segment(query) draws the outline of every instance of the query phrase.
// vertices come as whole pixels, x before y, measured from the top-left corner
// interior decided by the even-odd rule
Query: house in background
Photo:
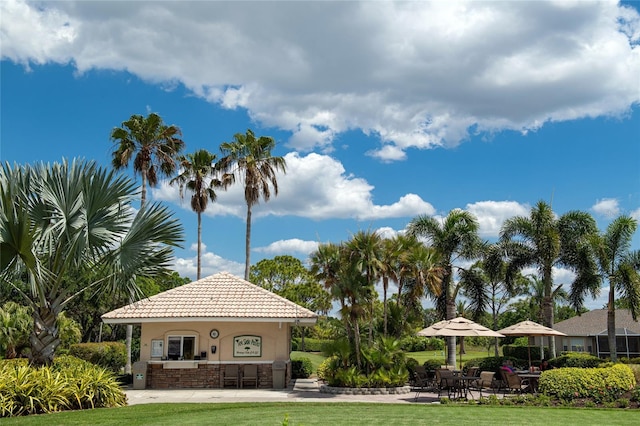
[[[221,388],[226,384],[237,387],[242,385],[245,371],[257,371],[256,388],[282,388],[287,386],[291,376],[290,359],[292,326],[311,326],[318,320],[315,313],[271,292],[228,273],[222,272],[164,292],[104,314],[101,319],[107,324],[139,324],[141,328],[140,349],[140,362],[134,363],[134,388]]]
[[[558,352],[586,352],[604,359],[610,356],[607,327],[607,309],[599,309],[590,311],[563,321],[554,324],[553,328],[566,334],[566,337],[556,337],[556,347]],[[633,320],[628,310],[620,309],[615,311],[616,329],[616,347],[618,357],[626,357],[631,358],[640,357],[640,323]]]

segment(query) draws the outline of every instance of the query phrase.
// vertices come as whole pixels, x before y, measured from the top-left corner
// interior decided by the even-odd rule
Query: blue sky
[[[288,173],[280,177],[280,196],[255,208],[252,238],[252,263],[286,253],[304,259],[321,242],[340,242],[361,229],[379,230],[388,236],[403,230],[411,219],[422,213],[442,217],[455,207],[469,210],[479,218],[483,238],[495,239],[505,218],[526,214],[538,200],[550,201],[556,214],[578,209],[592,213],[601,229],[621,213],[640,218],[640,20],[636,3],[590,2],[29,2],[10,0],[0,2],[2,56],[1,67],[1,160],[22,163],[84,157],[109,167],[113,145],[109,138],[110,131],[134,114],[154,112],[181,128],[188,153],[203,148],[217,153],[219,144],[248,129],[277,139],[275,154],[287,158]],[[225,270],[242,276],[244,257],[244,205],[240,186],[220,194],[203,219],[204,275]],[[164,184],[152,191],[152,197],[167,204],[183,222],[188,243],[176,253],[176,271],[195,278],[196,215],[179,198],[177,189]],[[572,274],[557,269],[555,281],[569,284]],[[640,249],[640,235],[635,235],[633,249]],[[588,303],[601,308],[604,298]]]

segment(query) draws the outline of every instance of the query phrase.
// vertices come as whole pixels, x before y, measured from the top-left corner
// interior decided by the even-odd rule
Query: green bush
[[[313,367],[312,362],[309,358],[303,357],[299,358],[291,361],[292,373],[292,379],[301,378],[307,378],[311,375],[313,371]]]
[[[624,393],[633,389],[636,383],[632,370],[628,366],[621,364],[616,364],[610,367],[598,368],[587,368],[569,367],[545,371],[540,376],[538,388],[543,394],[556,397],[563,400],[569,400],[575,398],[591,398],[597,402],[612,402],[619,398]]]
[[[308,338],[305,338],[305,352],[322,352],[324,345],[332,340]],[[297,351],[302,351],[301,344],[301,339],[296,337],[292,339],[292,350]]]
[[[68,410],[108,407],[118,407],[126,405],[126,395],[116,381],[113,373],[85,361],[69,356],[55,358],[53,365],[39,368],[31,367],[25,359],[0,361],[0,417],[7,417],[47,413]]]
[[[423,365],[424,366],[426,370],[434,370],[438,368],[442,365],[441,361],[437,360],[429,359],[424,362]]]
[[[568,353],[555,358],[548,361],[553,367],[560,368],[568,367],[591,368],[595,368],[600,366],[606,361],[592,355],[583,353]]]
[[[479,367],[480,371],[492,371],[499,375],[500,371],[500,368],[507,359],[517,368],[522,367],[528,363],[528,359],[527,361],[516,358],[505,356],[501,356],[497,357],[488,357],[472,359],[466,361],[463,368],[475,367]]]
[[[117,374],[125,366],[126,360],[126,348],[124,344],[119,342],[102,342],[100,343],[81,343],[72,345],[69,350],[69,355],[79,358],[105,368]]]
[[[504,345],[502,347],[504,356],[516,359],[528,361],[529,357],[529,351],[532,360],[541,360],[540,351],[540,347],[531,347],[519,345]],[[548,350],[545,348],[546,355],[548,355]]]
[[[333,356],[327,358],[321,362],[317,369],[316,373],[319,380],[327,381],[332,375],[334,369],[334,365],[338,357]]]
[[[414,352],[429,351],[436,350],[441,351],[445,348],[445,343],[443,339],[434,337],[430,338],[423,337],[417,336],[409,336],[401,339],[401,347],[403,351],[408,352]]]

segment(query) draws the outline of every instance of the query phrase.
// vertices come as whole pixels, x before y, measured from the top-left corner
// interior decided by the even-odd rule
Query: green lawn
[[[0,424],[25,426],[34,425],[51,426],[66,425],[124,425],[128,426],[143,425],[231,425],[235,426],[250,425],[283,425],[284,418],[288,415],[288,425],[351,425],[418,425],[422,424],[461,425],[554,425],[558,424],[577,425],[637,425],[640,414],[637,410],[630,410],[524,407],[464,406],[419,404],[317,403],[279,403],[161,404],[147,404],[114,409],[101,409],[6,419],[0,420]]]

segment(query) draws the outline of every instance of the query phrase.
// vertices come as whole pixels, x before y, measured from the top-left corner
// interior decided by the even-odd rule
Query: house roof
[[[570,336],[592,336],[600,334],[604,331],[606,335],[607,325],[607,309],[596,309],[560,322],[554,324],[553,328]],[[624,334],[623,329],[626,329],[626,333],[631,334],[640,334],[640,323],[633,320],[629,311],[625,309],[617,309],[615,313],[616,334]]]
[[[169,290],[104,314],[102,318],[105,323],[129,323],[207,321],[236,321],[287,322],[293,323],[314,324],[318,318],[315,313],[267,290],[226,272],[222,272]]]

